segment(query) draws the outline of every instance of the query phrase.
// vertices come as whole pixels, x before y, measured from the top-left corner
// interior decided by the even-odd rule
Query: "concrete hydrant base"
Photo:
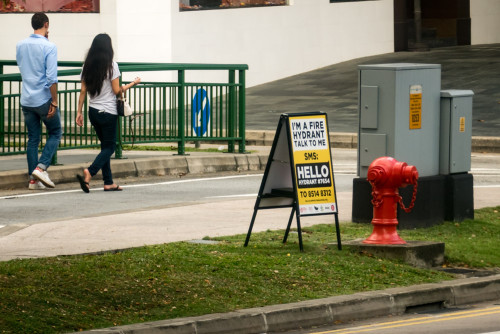
[[[364,244],[362,239],[355,239],[357,240],[345,241],[342,243],[343,249],[372,254],[375,256],[391,259],[401,260],[416,267],[428,268],[440,266],[444,263],[444,258],[445,244],[441,242],[417,241],[410,241],[406,240],[407,244],[390,245],[384,244]]]

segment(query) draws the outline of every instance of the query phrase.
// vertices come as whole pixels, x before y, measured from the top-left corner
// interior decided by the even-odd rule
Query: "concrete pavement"
[[[206,236],[220,236],[247,233],[256,198],[244,199],[236,198],[207,204],[195,204],[180,207],[176,206],[146,211],[121,213],[99,217],[64,220],[31,225],[9,225],[0,229],[0,261],[23,258],[92,253],[148,245],[195,239],[200,239]],[[247,147],[251,154],[240,154],[192,152],[186,156],[177,156],[175,151],[158,151],[152,152],[142,151],[124,152],[125,159],[112,161],[113,176],[117,178],[139,178],[145,176],[174,176],[190,174],[203,175],[218,172],[229,172],[264,171],[270,149],[270,145],[252,145]],[[58,152],[58,160],[62,165],[49,167],[49,176],[60,187],[66,189],[73,184],[73,189],[79,189],[75,176],[88,166],[98,152],[94,150],[67,150]],[[27,190],[27,175],[25,169],[25,156],[0,157],[0,189],[8,189],[0,192],[0,205],[8,205],[5,199],[13,194],[34,193]],[[289,208],[280,210],[268,210],[260,215],[254,231],[284,228],[283,219],[289,215]],[[350,221],[351,192],[337,194],[339,207],[344,208],[339,215],[340,221]],[[272,142],[272,131],[250,132],[251,143],[268,144]],[[319,216],[303,219],[302,224],[306,226],[332,221],[332,217]],[[334,140],[338,142],[347,141],[340,146],[352,146],[353,137],[347,134]],[[100,173],[92,180],[91,189],[100,190],[102,186],[98,180]],[[203,223],[191,217],[204,217]],[[169,217],[167,222],[161,217]]]
[[[0,229],[0,261],[22,258],[92,253],[155,244],[202,238],[206,236],[219,236],[246,233],[253,211],[255,198],[236,198],[208,204],[194,203],[188,206],[176,206],[140,212],[125,212],[97,217],[74,219],[30,225],[9,225]],[[247,147],[251,154],[239,154],[194,152],[186,156],[177,156],[175,151],[134,151],[124,152],[125,159],[111,161],[114,177],[132,179],[151,176],[207,175],[218,172],[244,172],[263,171],[266,165],[273,136],[273,131],[251,131],[248,136],[252,145]],[[52,166],[49,170],[50,178],[59,186],[55,190],[79,189],[75,176],[88,166],[98,152],[94,150],[65,150],[58,153],[60,166]],[[0,206],[9,204],[5,199],[14,194],[35,193],[27,190],[26,156],[0,156],[0,190],[0,202]],[[355,174],[356,154],[353,148],[356,144],[355,135],[332,133],[331,137],[334,173],[341,171]],[[269,210],[259,214],[254,231],[283,228],[283,222],[289,214],[289,209]],[[500,205],[500,187],[475,187],[474,192],[474,208]],[[352,188],[341,191],[336,188],[340,222],[351,221],[352,201]],[[332,222],[332,216],[314,216],[301,220],[304,226]],[[488,162],[478,161],[477,169],[488,169],[491,164],[500,163],[500,155],[494,154],[497,158]],[[91,190],[100,191],[99,173],[91,183]],[[199,228],[200,221],[191,218],[204,216],[203,228]],[[342,165],[337,166],[342,155]],[[170,217],[167,222],[161,217]]]
[[[456,89],[472,90],[474,92],[473,105],[472,136],[499,136],[498,131],[500,127],[500,59],[500,44],[490,44],[486,45],[460,46],[433,49],[427,52],[398,52],[360,58],[347,61],[247,89],[246,108],[247,130],[274,130],[281,113],[312,111],[325,111],[328,115],[330,131],[352,133],[356,133],[358,129],[358,66],[370,64],[407,63],[441,64],[441,90]]]
[[[248,144],[255,154],[192,153],[188,156],[174,156],[175,152],[165,153],[135,152],[125,153],[128,159],[113,161],[113,172],[116,177],[134,177],[152,175],[200,174],[221,171],[262,171],[265,165],[279,115],[284,112],[323,110],[329,114],[332,146],[336,149],[352,149],[356,148],[357,112],[357,78],[356,69],[358,64],[393,62],[419,62],[443,64],[443,89],[472,89],[475,93],[474,101],[473,152],[500,152],[500,140],[497,136],[500,105],[499,59],[500,45],[438,49],[425,53],[398,53],[358,59],[253,88],[248,89],[247,112]],[[189,206],[190,217],[206,216],[202,232],[190,221],[186,221],[186,207],[173,207],[138,213],[129,212],[105,217],[93,217],[31,225],[0,228],[0,260],[67,254],[91,253],[160,243],[243,233],[247,230],[255,199],[243,200],[236,199],[209,204],[194,204]],[[500,274],[495,276],[463,278],[453,281],[329,298],[184,319],[177,319],[91,331],[91,333],[262,333],[372,317],[403,312],[410,306],[440,303],[446,306],[462,305],[487,300],[500,300]],[[58,159],[62,166],[53,166],[48,170],[55,184],[75,183],[74,176],[95,157],[94,152],[87,150],[59,151]],[[25,156],[0,156],[0,188],[9,193],[27,187],[26,163]],[[474,193],[476,207],[498,205],[500,196],[499,188],[482,188]],[[270,210],[260,217],[253,231],[282,227],[283,213],[278,210]],[[340,221],[350,221],[351,193],[338,194]],[[304,226],[325,222],[327,215],[302,220]],[[156,218],[169,216],[172,226]],[[232,221],[221,219],[221,212]]]

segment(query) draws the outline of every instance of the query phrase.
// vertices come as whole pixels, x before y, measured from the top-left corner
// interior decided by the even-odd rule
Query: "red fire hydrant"
[[[410,166],[404,162],[400,162],[393,158],[389,157],[382,157],[374,160],[369,167],[367,177],[372,187],[373,220],[372,218],[373,232],[363,243],[372,244],[407,244],[404,240],[400,238],[397,232],[397,227],[398,223],[397,216],[397,204],[399,203],[404,211],[408,213],[413,208],[416,197],[417,187],[418,172],[415,166]],[[409,184],[414,184],[412,201],[410,205],[407,209],[403,203],[398,191],[398,187],[404,187]]]

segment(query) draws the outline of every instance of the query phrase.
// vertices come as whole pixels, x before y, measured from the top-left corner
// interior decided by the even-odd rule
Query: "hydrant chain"
[[[384,199],[385,197],[394,198],[389,200],[393,200],[398,201],[404,206],[404,204],[402,204],[402,197],[397,194],[391,193],[393,194],[381,193],[377,191],[372,191],[372,198],[371,202],[374,207],[379,207],[384,203]],[[410,209],[410,211],[413,206],[413,204]],[[414,195],[415,195],[416,198],[416,192]]]
[[[403,197],[399,196],[399,204],[402,210],[403,210],[407,213],[410,213],[413,208],[415,204],[417,192],[418,184],[416,180],[413,186],[413,192],[411,201],[409,206],[406,208],[402,200],[402,198]]]
[[[383,197],[376,191],[372,191],[372,198],[371,202],[374,207],[379,207],[383,202]]]

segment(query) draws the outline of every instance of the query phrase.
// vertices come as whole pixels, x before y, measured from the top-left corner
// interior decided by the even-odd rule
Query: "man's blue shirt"
[[[55,44],[50,42],[43,36],[36,34],[32,34],[31,36],[19,42],[16,47],[16,60],[22,76],[23,83],[21,97],[21,105],[28,107],[37,107],[47,102],[51,97],[50,88],[53,84],[58,82],[57,75],[57,48]]]

